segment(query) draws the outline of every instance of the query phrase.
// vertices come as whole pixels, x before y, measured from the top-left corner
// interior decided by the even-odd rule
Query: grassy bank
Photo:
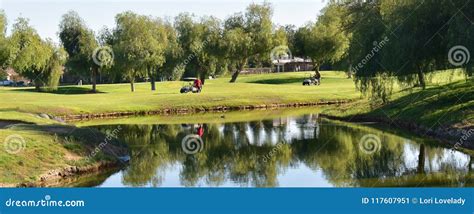
[[[0,100],[9,100],[0,106],[0,111],[24,112],[33,113],[46,113],[56,115],[87,114],[93,114],[116,112],[133,112],[154,111],[168,109],[205,108],[220,106],[229,107],[274,104],[296,103],[359,99],[360,95],[356,90],[352,80],[346,78],[345,74],[341,72],[324,72],[323,77],[324,83],[320,86],[301,87],[302,79],[309,77],[310,72],[296,72],[288,73],[241,76],[236,84],[228,83],[229,78],[222,78],[206,81],[203,92],[199,94],[180,94],[179,91],[184,83],[178,81],[157,83],[157,91],[150,91],[150,83],[141,83],[136,85],[136,92],[130,92],[130,84],[98,85],[98,94],[89,94],[90,86],[78,86],[62,87],[55,93],[38,93],[29,88],[0,88]]]
[[[433,82],[424,90],[417,88],[411,88],[403,90],[399,90],[394,93],[389,104],[372,106],[367,99],[361,99],[351,103],[341,105],[337,108],[326,109],[322,112],[325,114],[347,118],[362,117],[385,118],[392,122],[396,125],[396,121],[405,121],[415,123],[430,129],[445,128],[469,129],[474,127],[474,83],[473,79],[467,80],[454,76],[454,79],[449,79],[449,73],[438,73]]]
[[[105,165],[113,165],[117,163],[118,159],[118,155],[127,155],[126,146],[115,140],[109,140],[105,146],[96,153],[91,153],[102,143],[106,141],[107,136],[102,133],[93,130],[62,125],[40,124],[15,124],[0,129],[0,139],[2,139],[4,148],[0,149],[0,186],[35,185],[39,185],[68,176],[88,172],[92,172]]]

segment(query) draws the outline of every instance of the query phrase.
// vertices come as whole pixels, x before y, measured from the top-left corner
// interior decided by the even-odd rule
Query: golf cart
[[[198,78],[187,77],[189,78],[183,78],[183,81],[185,81],[185,83],[180,90],[180,93],[188,93],[190,92],[195,93],[199,93],[199,89],[193,86],[194,81]]]
[[[315,85],[319,85],[319,81],[317,79],[310,75],[310,77],[306,79],[304,79],[302,85],[305,86]]]

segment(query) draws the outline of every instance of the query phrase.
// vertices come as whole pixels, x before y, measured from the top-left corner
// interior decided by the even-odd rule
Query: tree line
[[[90,80],[94,93],[98,76],[105,76],[107,82],[130,82],[132,92],[137,78],[150,80],[152,90],[156,90],[155,81],[180,79],[184,76],[196,76],[204,81],[211,76],[230,74],[230,82],[235,82],[244,68],[270,66],[272,51],[276,46],[288,46],[293,55],[311,60],[316,71],[324,64],[340,70],[346,70],[361,91],[386,101],[390,93],[392,83],[396,81],[407,87],[417,86],[425,88],[430,74],[437,70],[462,68],[468,77],[473,75],[473,62],[469,58],[469,50],[474,50],[474,31],[473,18],[474,1],[456,0],[373,0],[369,1],[335,1],[328,3],[316,20],[298,28],[292,25],[280,26],[272,22],[273,9],[271,3],[250,4],[244,12],[235,13],[223,20],[210,16],[197,17],[193,14],[183,13],[172,19],[141,15],[131,12],[122,12],[115,17],[116,25],[111,29],[105,28],[95,33],[76,12],[71,11],[64,15],[59,25],[59,37],[61,42],[59,46],[48,40],[43,40],[23,17],[16,20],[10,36],[5,36],[6,20],[4,14],[0,14],[0,46],[1,50],[0,63],[5,67],[12,67],[22,75],[33,80],[38,90],[43,86],[54,89],[58,83],[58,75],[62,69]],[[461,51],[451,51],[452,47],[462,47]]]

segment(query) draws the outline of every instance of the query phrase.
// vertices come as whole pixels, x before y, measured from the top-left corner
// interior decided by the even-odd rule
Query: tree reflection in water
[[[229,182],[236,186],[270,187],[279,186],[278,177],[285,174],[290,169],[297,169],[304,166],[316,171],[321,171],[324,179],[334,186],[472,186],[471,157],[463,153],[439,147],[424,139],[406,135],[401,136],[365,126],[320,119],[315,113],[298,117],[278,118],[271,120],[218,124],[137,125],[121,125],[122,130],[117,137],[130,145],[131,151],[130,165],[122,171],[122,186],[161,186],[167,177],[166,172],[172,169],[180,169],[180,185],[185,186],[220,186]],[[182,151],[181,140],[189,134],[195,134],[197,125],[202,125],[203,131],[202,138],[205,148],[197,154],[189,155]],[[369,155],[361,151],[358,144],[361,137],[367,134],[377,135],[381,141],[380,150]],[[113,130],[116,126],[96,126],[101,131]]]

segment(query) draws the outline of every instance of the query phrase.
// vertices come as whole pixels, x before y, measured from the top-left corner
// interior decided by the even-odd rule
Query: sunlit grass
[[[47,113],[58,115],[98,113],[113,112],[133,112],[172,109],[209,107],[220,106],[231,107],[247,105],[260,105],[265,104],[308,102],[359,99],[361,95],[356,90],[352,80],[347,78],[343,72],[323,72],[323,83],[319,86],[302,86],[302,80],[309,76],[312,72],[296,72],[292,73],[267,74],[263,75],[242,75],[235,84],[229,83],[229,78],[225,77],[213,80],[206,80],[202,94],[180,94],[179,90],[186,83],[177,81],[157,83],[157,91],[151,91],[149,82],[136,84],[136,92],[130,92],[130,84],[98,85],[98,94],[85,93],[81,94],[76,92],[81,91],[87,92],[88,86],[71,86],[60,88],[59,93],[39,93],[23,88],[0,88],[0,99],[6,101],[0,107],[0,111],[13,110],[18,112]],[[283,84],[271,84],[282,80]],[[71,90],[72,94],[67,94],[67,90]],[[292,81],[288,83],[283,83],[288,80]]]

